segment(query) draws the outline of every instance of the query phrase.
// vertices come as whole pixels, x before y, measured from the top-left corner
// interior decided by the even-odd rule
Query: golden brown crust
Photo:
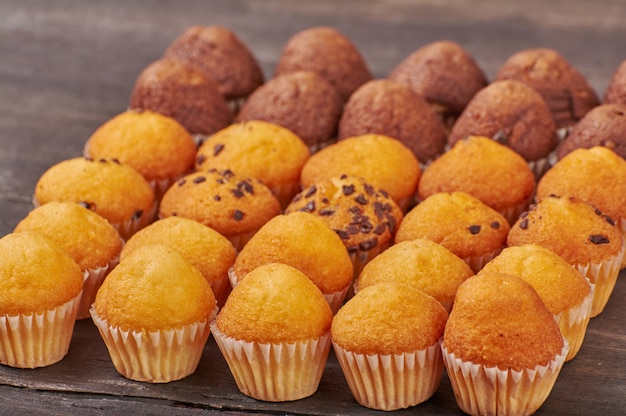
[[[606,104],[617,103],[626,104],[626,58],[616,69],[611,78],[608,85],[603,99],[603,103]]]

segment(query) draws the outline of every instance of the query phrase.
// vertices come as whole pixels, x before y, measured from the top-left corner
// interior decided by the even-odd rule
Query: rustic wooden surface
[[[1,0],[0,5],[0,236],[9,232],[31,207],[31,196],[37,179],[52,164],[81,154],[83,143],[99,125],[125,109],[135,78],[146,65],[159,58],[167,45],[191,24],[224,25],[235,31],[254,52],[269,78],[283,45],[293,33],[311,26],[331,25],[348,35],[360,49],[375,76],[384,77],[392,67],[418,47],[435,40],[451,39],[465,46],[491,78],[504,60],[518,50],[529,47],[550,47],[558,50],[588,78],[601,97],[613,72],[626,55],[626,2],[603,0],[508,1],[487,0],[471,1],[453,0],[289,1],[285,0],[179,1],[156,0],[129,2],[118,0],[91,2],[77,0],[37,1]],[[76,328],[68,356],[58,364],[32,371],[0,367],[0,414],[61,415],[147,414],[158,415],[190,415],[223,412],[229,414],[381,414],[359,406],[352,398],[332,352],[319,389],[312,397],[291,403],[266,403],[253,400],[239,393],[213,340],[209,340],[197,372],[184,380],[161,385],[132,382],[117,375],[94,325],[89,321],[79,321]],[[605,311],[590,323],[587,337],[577,358],[566,364],[548,400],[537,415],[618,415],[626,408],[626,322],[622,311],[626,295],[626,281],[622,276]],[[460,415],[446,376],[434,397],[421,406],[393,414]]]

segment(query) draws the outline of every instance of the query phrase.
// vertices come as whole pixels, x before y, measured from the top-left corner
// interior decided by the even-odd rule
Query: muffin
[[[279,263],[270,263],[254,269],[235,287],[211,327],[215,340],[229,367],[239,390],[244,394],[259,400],[274,402],[297,400],[311,395],[317,390],[329,352],[331,343],[329,332],[333,314],[330,307],[320,291],[309,278],[293,267]]]
[[[178,216],[197,221],[211,228],[229,239],[237,251],[241,250],[245,244],[267,221],[280,213],[280,206],[279,202],[269,189],[258,180],[236,174],[231,171],[211,169],[207,171],[191,173],[182,178],[165,193],[161,202],[159,212],[159,218]]]
[[[532,286],[548,309],[555,317],[563,336],[567,339],[569,347],[565,360],[568,361],[574,358],[582,345],[590,318],[593,293],[593,288],[587,279],[570,264],[558,255],[547,248],[534,244],[507,247],[497,256],[483,267],[479,273],[498,272],[517,276],[521,278]]]
[[[163,244],[175,249],[188,261],[201,272],[210,285],[219,306],[222,307],[230,290],[230,283],[228,277],[228,270],[234,263],[236,255],[234,247],[228,239],[213,229],[197,221],[187,218],[174,216],[158,220],[154,222],[131,237],[125,244],[120,257],[122,261],[137,249],[146,245],[155,244]]]
[[[342,139],[371,133],[384,135],[395,138],[411,149],[419,161],[423,164],[427,164],[443,152],[447,140],[445,126],[424,98],[414,93],[407,85],[384,79],[379,79],[367,82],[357,89],[351,96],[345,106],[339,124],[338,138]]]
[[[60,202],[52,201],[34,209],[16,225],[14,232],[22,232],[29,231],[41,233],[66,252],[79,266],[83,274],[83,291],[76,318],[83,319],[89,317],[89,309],[95,298],[96,293],[107,274],[117,265],[123,245],[123,241],[115,228],[102,217],[80,205],[70,202]]]
[[[398,140],[384,135],[376,134],[366,134],[343,139],[317,152],[308,159],[301,170],[300,180],[302,189],[307,188],[320,181],[343,175],[356,176],[363,178],[369,184],[387,193],[405,213],[414,200],[414,195],[422,172],[417,158],[412,151]]]
[[[554,318],[532,286],[519,277],[492,272],[477,275],[466,280],[458,289],[455,304],[448,319],[441,344],[445,366],[458,405],[462,411],[471,415],[529,415],[534,413],[548,397],[563,365],[568,347]]]
[[[420,238],[398,242],[377,256],[364,267],[355,284],[355,293],[375,284],[389,282],[400,283],[420,289],[440,302],[448,312],[451,310],[458,285],[474,274],[468,264],[442,245],[426,239]]]
[[[338,123],[342,113],[343,103],[335,88],[324,78],[317,73],[310,71],[295,71],[276,76],[255,90],[241,108],[236,118],[238,122],[254,120],[260,120],[280,125],[292,131],[306,143],[313,152],[336,140]]]
[[[335,28],[323,26],[309,28],[298,32],[288,40],[279,57],[275,70],[274,76],[297,71],[306,70],[316,72],[327,80],[337,91],[343,102],[347,101],[349,97],[359,86],[372,79],[372,75],[362,55],[354,43],[346,36]]]
[[[450,146],[470,135],[489,137],[507,146],[523,157],[530,165],[537,178],[549,167],[548,162],[550,153],[554,151],[559,141],[556,131],[556,127],[549,108],[540,94],[526,84],[513,80],[503,80],[493,82],[478,92],[468,104],[452,128],[448,139]]]
[[[46,237],[39,233],[26,231],[17,233],[11,233],[0,238],[0,305],[0,336],[1,340],[0,363],[11,367],[30,368],[49,366],[62,360],[68,352],[82,291],[83,276],[78,264],[59,247]]]
[[[441,304],[431,297],[418,289],[397,283],[387,282],[369,286],[358,293],[341,308],[332,321],[331,334],[334,350],[351,392],[358,403],[368,408],[390,411],[417,405],[429,399],[437,389],[443,373],[443,362],[438,341],[443,333],[448,314]]]
[[[488,83],[486,75],[471,55],[457,43],[445,39],[427,44],[414,51],[391,70],[387,78],[392,80],[407,85],[417,94],[425,98],[431,105],[444,122],[446,126],[451,127],[454,122],[475,94]]]
[[[251,239],[237,256],[230,274],[232,287],[236,286],[250,272],[261,265],[278,262],[294,267],[311,279],[324,295],[334,313],[340,307],[347,293],[353,277],[353,266],[347,250],[341,239],[328,225],[324,220],[313,214],[304,212],[294,212],[288,215],[279,215],[268,221]]]
[[[626,59],[617,67],[610,80],[604,95],[602,103],[605,104],[610,104],[617,103],[626,104]]]
[[[153,221],[157,205],[154,190],[144,177],[129,165],[121,164],[119,160],[106,158],[96,159],[77,157],[59,162],[47,169],[39,179],[36,185],[33,200],[35,207],[52,201],[67,202],[75,202],[93,211],[108,220],[116,229],[124,240]]]
[[[447,152],[435,160],[423,173],[418,186],[418,197],[422,200],[436,193],[457,191],[469,193],[500,213],[512,224],[527,207],[532,199],[536,181],[533,173],[529,165],[524,158],[508,147],[484,136],[470,136],[460,140]]]
[[[147,245],[137,249],[120,263],[109,275],[98,292],[90,313],[108,350],[115,369],[123,376],[131,380],[155,383],[163,383],[181,379],[193,373],[197,367],[205,344],[210,334],[209,325],[217,311],[215,298],[207,281],[198,270],[173,248],[162,245]]]
[[[592,304],[591,318],[599,315],[603,310],[610,297],[616,282],[624,254],[623,236],[621,230],[617,228],[613,220],[589,203],[573,197],[546,196],[531,206],[528,212],[521,216],[511,229],[507,237],[507,246],[514,246],[533,243],[550,249],[577,269],[595,285]]]
[[[398,228],[395,238],[396,243],[423,238],[442,245],[468,264],[474,273],[478,272],[484,264],[500,253],[505,246],[507,237],[510,227],[505,217],[470,194],[463,192],[441,192],[429,196],[407,213]]]
[[[310,155],[309,147],[293,132],[276,124],[258,120],[253,120],[234,124],[214,134],[201,145],[197,152],[195,165],[198,171],[213,169],[223,170],[228,169],[241,176],[247,176],[260,180],[271,190],[280,202],[282,207],[286,206],[299,190],[299,182],[301,170]]]

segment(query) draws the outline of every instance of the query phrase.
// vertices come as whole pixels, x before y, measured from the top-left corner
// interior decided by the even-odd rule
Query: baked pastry
[[[241,108],[236,118],[238,122],[254,120],[260,120],[280,125],[292,131],[306,143],[313,152],[336,140],[337,128],[342,112],[343,102],[334,87],[324,78],[316,72],[308,71],[295,71],[276,76],[255,90]]]
[[[452,307],[457,288],[461,283],[474,274],[468,264],[442,245],[426,239],[419,238],[417,239],[398,242],[379,254],[363,268],[355,284],[355,293],[374,284],[388,282],[399,283],[417,288],[438,300],[449,313]]]
[[[67,202],[75,202],[93,211],[108,220],[116,229],[125,241],[135,232],[152,222],[157,208],[154,190],[144,177],[129,165],[122,164],[116,159],[96,159],[77,157],[59,162],[47,169],[39,179],[36,185],[33,200],[35,207],[52,201]]]
[[[205,344],[210,334],[209,325],[217,312],[216,301],[209,284],[199,271],[173,248],[159,244],[142,246],[122,261],[109,275],[98,292],[90,313],[108,350],[115,369],[123,376],[131,380],[155,383],[163,383],[181,379],[193,373],[197,367]]]
[[[338,138],[342,139],[371,133],[384,135],[395,138],[411,149],[420,162],[425,165],[442,153],[446,144],[447,136],[444,124],[424,98],[414,93],[409,86],[386,79],[379,79],[367,82],[357,89],[351,96],[345,106],[339,123]]]
[[[558,255],[545,247],[533,244],[507,247],[497,256],[485,265],[479,273],[498,272],[517,276],[521,278],[532,286],[548,309],[555,317],[563,335],[568,340],[569,350],[565,358],[566,362],[573,359],[579,351],[584,339],[590,318],[593,293],[593,287],[586,278],[571,265]]]
[[[182,178],[165,193],[162,199],[159,210],[159,218],[166,218],[172,216],[179,216],[197,221],[213,229],[230,240],[237,251],[241,250],[245,244],[267,221],[280,213],[280,205],[277,199],[266,186],[256,179],[238,175],[229,170],[220,170],[212,169],[207,171],[191,173]]]
[[[162,244],[174,248],[188,261],[201,272],[210,285],[219,306],[222,307],[230,291],[230,283],[228,277],[228,270],[234,264],[236,253],[232,243],[225,237],[213,229],[197,221],[188,218],[172,216],[155,221],[135,234],[126,242],[120,256],[122,261],[137,249],[146,245],[155,244]]]
[[[395,238],[395,243],[422,238],[430,240],[443,246],[466,262],[475,273],[479,271],[483,265],[497,255],[505,246],[506,240],[510,227],[505,217],[470,194],[463,192],[443,192],[433,194],[425,199],[407,213],[398,228]]]
[[[491,272],[477,275],[468,279],[460,286],[444,332],[442,348],[445,365],[457,403],[463,412],[473,415],[530,415],[539,409],[549,395],[564,363],[568,347],[554,318],[532,286],[517,276]]]
[[[83,275],[77,263],[63,250],[46,237],[39,233],[26,231],[17,233],[11,233],[0,238],[0,305],[0,363],[11,367],[30,368],[49,366],[63,359],[68,352],[82,291]]]
[[[447,152],[434,161],[430,165],[423,173],[418,186],[418,198],[424,199],[436,193],[459,191],[469,193],[500,213],[512,224],[527,207],[532,199],[536,181],[533,172],[524,158],[510,148],[487,137],[481,136],[469,136],[464,139],[460,140]]]
[[[296,33],[286,43],[279,57],[275,70],[274,76],[296,71],[309,70],[317,73],[325,78],[330,84],[334,86],[344,103],[359,86],[372,79],[372,75],[362,55],[354,43],[346,36],[335,28],[324,26],[307,28]]]
[[[102,282],[108,273],[117,265],[123,245],[123,241],[115,228],[102,217],[78,204],[70,202],[60,202],[52,201],[34,209],[16,225],[14,232],[22,232],[29,231],[41,233],[66,252],[79,266],[83,274],[83,291],[76,318],[81,319],[89,318],[89,309]]]
[[[317,390],[327,359],[331,343],[329,332],[333,314],[330,307],[320,291],[309,278],[293,267],[280,263],[270,263],[254,269],[234,288],[226,303],[211,326],[211,330],[222,353],[241,392],[256,399],[273,402],[295,400],[310,396]]]
[[[275,194],[282,207],[286,206],[293,197],[300,189],[299,181],[301,169],[310,156],[309,148],[298,136],[291,131],[279,125],[258,120],[252,120],[247,122],[237,123],[219,131],[206,140],[197,151],[196,164],[196,170],[201,171],[211,169],[223,170],[228,169],[240,176],[247,176],[260,180]]]
[[[230,274],[231,284],[234,287],[254,269],[265,264],[278,262],[294,267],[311,279],[324,295],[334,312],[342,305],[353,278],[353,266],[348,251],[340,238],[328,225],[324,220],[313,214],[304,212],[294,212],[287,215],[279,215],[269,220],[250,240],[237,256]]]
[[[417,405],[429,399],[437,391],[443,372],[443,363],[438,342],[443,333],[448,314],[441,304],[421,290],[398,283],[387,282],[375,284],[360,291],[341,308],[332,321],[331,334],[334,350],[352,394],[361,405],[373,409],[390,411]]]
[[[603,98],[602,103],[607,104],[617,103],[626,104],[626,58],[616,69],[611,78],[608,85]]]

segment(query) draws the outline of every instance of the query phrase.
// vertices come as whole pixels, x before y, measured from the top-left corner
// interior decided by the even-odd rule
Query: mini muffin
[[[361,178],[345,175],[319,180],[306,188],[294,198],[292,202],[285,210],[287,214],[298,211],[313,213],[321,218],[338,234],[351,257],[354,269],[354,277],[358,276],[364,266],[373,258],[391,245],[398,225],[402,220],[403,214],[399,207],[389,196],[386,192],[379,190]]]
[[[461,283],[474,274],[468,264],[442,245],[426,239],[417,239],[398,242],[377,256],[364,267],[355,284],[355,293],[377,283],[390,282],[396,282],[417,288],[438,300],[449,312],[452,307],[457,288]]]
[[[520,81],[535,89],[544,99],[550,109],[558,129],[570,127],[583,117],[589,110],[599,104],[598,96],[587,80],[565,57],[555,50],[546,48],[534,48],[519,51],[509,57],[499,69],[495,77],[494,81],[507,79]]]
[[[115,369],[123,376],[131,380],[155,383],[163,383],[181,379],[193,373],[197,367],[205,344],[210,334],[209,325],[217,312],[216,301],[209,284],[202,274],[174,249],[163,245],[147,245],[137,249],[120,263],[107,277],[97,294],[95,302],[90,312],[108,350]]]
[[[213,229],[197,221],[182,217],[172,216],[154,222],[131,237],[125,244],[120,257],[122,261],[140,247],[152,244],[164,244],[177,250],[187,260],[202,273],[205,278],[210,284],[219,306],[223,305],[230,290],[230,284],[228,278],[228,270],[234,263],[236,255],[234,247],[228,239]]]
[[[626,104],[626,58],[617,68],[613,74],[604,95],[603,100],[603,104],[608,104],[617,103]]]
[[[280,203],[267,187],[256,179],[238,175],[228,170],[220,170],[212,169],[205,172],[195,172],[185,176],[167,190],[160,204],[159,217],[164,218],[175,216],[179,216],[197,221],[211,228],[229,239],[237,251],[241,250],[245,244],[267,221],[280,213]]]
[[[447,152],[432,163],[423,173],[418,188],[418,195],[420,199],[424,199],[436,193],[461,191],[471,194],[493,209],[499,212],[511,223],[526,209],[531,201],[535,187],[535,176],[525,159],[510,148],[487,137],[481,136],[470,136],[460,140]]]
[[[373,409],[390,411],[417,405],[429,399],[438,388],[443,372],[443,363],[438,342],[443,333],[448,314],[441,304],[425,293],[415,288],[398,283],[387,282],[369,286],[358,293],[342,307],[332,321],[331,334],[335,353],[352,394],[361,405]]]
[[[292,131],[306,143],[313,153],[336,139],[338,123],[342,113],[343,103],[335,88],[324,78],[317,73],[310,71],[297,71],[276,76],[255,90],[244,104],[237,115],[236,121],[260,120],[280,125]]]
[[[299,182],[301,169],[310,156],[310,152],[308,147],[301,138],[288,129],[276,124],[258,120],[253,120],[234,124],[216,133],[203,143],[198,150],[196,160],[196,167],[197,171],[212,169],[223,170],[228,169],[241,176],[247,176],[260,180],[273,192],[281,203],[281,207],[285,207],[300,189]]]
[[[522,156],[530,165],[537,178],[548,168],[548,157],[558,144],[559,140],[556,131],[556,127],[549,108],[540,94],[526,84],[513,80],[502,80],[493,82],[478,92],[469,103],[452,128],[448,139],[450,146],[470,135],[489,137],[509,147]]]
[[[185,65],[180,61],[169,59],[159,59],[149,65],[141,72],[136,80],[131,93],[129,105],[131,109],[141,109],[148,110],[168,116],[179,122],[188,132],[197,137],[203,138],[227,126],[232,122],[233,114],[219,90],[217,82],[195,67]]]
[[[384,135],[376,134],[367,134],[343,139],[321,150],[309,158],[302,168],[300,180],[303,189],[309,187],[317,182],[342,175],[356,176],[361,177],[368,183],[378,189],[385,191],[405,213],[414,200],[414,195],[422,172],[417,158],[412,151],[398,140]]]
[[[437,115],[424,98],[414,93],[407,85],[384,79],[370,81],[364,84],[352,94],[345,106],[339,125],[339,139],[357,136],[372,133],[384,135],[397,139],[414,152],[420,162],[427,164],[443,152],[447,140],[445,126]]]
[[[471,415],[531,415],[542,405],[549,395],[564,363],[568,347],[554,318],[532,286],[519,277],[492,272],[477,275],[468,279],[460,286],[444,332],[442,347],[445,366],[459,407],[462,411]]]
[[[30,368],[49,366],[63,359],[68,352],[82,291],[83,275],[78,265],[67,253],[46,237],[39,233],[26,231],[17,233],[11,233],[0,238],[0,305],[0,363],[11,367]]]
[[[121,163],[132,167],[150,183],[158,197],[174,182],[192,169],[196,151],[196,145],[190,134],[182,125],[172,118],[150,111],[137,110],[121,113],[101,125],[90,137],[85,145],[84,156],[96,159],[116,159]]]
[[[157,205],[154,190],[144,177],[129,165],[122,164],[116,159],[110,159],[106,158],[96,159],[77,157],[58,162],[45,171],[36,184],[33,200],[34,205],[38,206],[52,201],[67,202],[75,202],[93,211],[108,220],[116,229],[124,240],[153,221]]]
[[[500,253],[505,246],[506,240],[510,227],[505,217],[470,194],[463,192],[443,192],[431,195],[421,202],[406,214],[398,229],[395,239],[396,243],[423,238],[442,245],[468,264],[475,274],[484,264]]]
[[[294,212],[288,215],[279,215],[268,221],[251,239],[237,256],[230,274],[232,287],[236,286],[250,272],[261,265],[278,262],[294,267],[311,279],[324,295],[334,312],[340,307],[347,293],[353,277],[353,266],[347,250],[341,239],[328,225],[324,220],[315,215],[304,212]]]
[[[344,102],[348,100],[349,96],[361,85],[372,79],[372,75],[362,55],[354,43],[346,35],[331,27],[321,26],[305,29],[295,34],[288,40],[279,57],[275,70],[275,76],[297,71],[306,70],[316,72],[327,80],[336,90]]]
[[[254,269],[234,288],[226,303],[210,327],[216,342],[228,365],[239,389],[242,393],[259,400],[274,402],[297,400],[311,395],[317,390],[327,359],[331,343],[329,332],[333,315],[330,307],[320,291],[309,278],[293,267],[279,263],[270,263]]]
[[[593,292],[593,288],[587,279],[570,264],[558,255],[547,248],[534,244],[507,247],[497,256],[483,267],[479,273],[498,272],[518,276],[531,285],[535,290],[549,310],[555,317],[563,335],[568,340],[569,350],[566,356],[567,362],[576,356],[583,342],[590,317]]]
[[[588,202],[572,197],[546,196],[531,206],[528,212],[521,216],[511,229],[507,237],[507,246],[514,246],[533,243],[550,249],[576,268],[595,285],[591,313],[592,318],[600,314],[608,301],[615,285],[624,255],[623,235],[620,229],[616,227],[614,221]]]
[[[31,231],[40,233],[46,236],[67,253],[79,266],[83,274],[83,292],[77,314],[77,319],[89,318],[89,309],[95,298],[96,293],[102,282],[111,269],[117,265],[123,245],[123,241],[115,228],[102,217],[80,205],[70,202],[59,202],[53,201],[35,208],[15,226],[14,232],[20,232]]]
[[[476,93],[488,83],[486,76],[475,60],[463,47],[452,41],[443,40],[430,43],[419,48],[394,67],[387,78],[409,86],[417,94],[424,97],[432,106],[447,126],[451,127],[455,120]]]

